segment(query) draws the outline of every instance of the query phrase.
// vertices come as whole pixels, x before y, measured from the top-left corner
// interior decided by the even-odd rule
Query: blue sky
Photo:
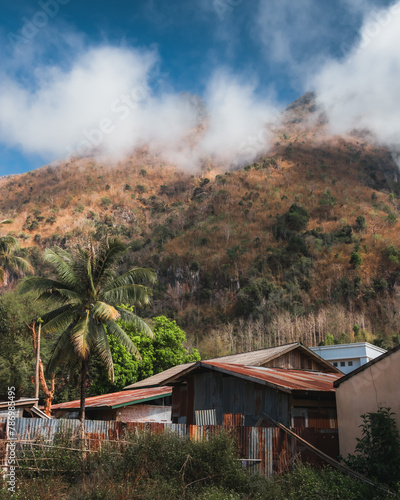
[[[152,101],[146,104],[147,117],[162,100],[164,110],[156,124],[164,119],[170,124],[171,109],[180,105],[173,98],[183,92],[200,95],[208,105],[218,108],[219,117],[224,107],[245,105],[253,112],[239,111],[242,120],[258,119],[256,108],[271,112],[284,107],[309,88],[320,68],[333,63],[344,64],[355,46],[360,43],[360,30],[367,17],[396,3],[388,0],[184,0],[87,1],[69,0],[17,1],[8,0],[0,4],[0,33],[2,50],[0,62],[0,175],[25,172],[64,157],[67,149],[76,150],[81,141],[73,133],[74,125],[82,131],[92,131],[102,117],[109,118],[103,110],[93,122],[75,122],[68,110],[80,109],[78,103],[84,102],[73,76],[79,68],[90,66],[89,58],[98,56],[98,66],[85,76],[86,81],[93,77],[93,84],[81,90],[87,93],[89,101],[97,91],[100,104],[108,96],[122,96],[118,82],[110,81],[102,91],[97,88],[96,76],[102,80],[101,60],[110,61],[111,73],[126,79],[129,88],[144,81]],[[224,95],[224,85],[233,80],[238,83],[231,93],[232,99],[222,106],[220,102]],[[110,142],[109,147],[127,150],[127,140]],[[138,136],[137,124],[132,124],[123,134]],[[128,73],[136,63],[140,69],[126,77],[123,60],[126,64]],[[212,151],[213,138],[209,136],[204,147],[207,152]],[[235,140],[249,131],[236,129],[232,131]],[[54,129],[66,140],[56,143]],[[329,76],[322,75],[314,81],[325,82]],[[153,116],[147,126],[149,130],[155,128]],[[144,140],[151,136],[145,131],[139,139]],[[96,108],[95,100],[84,113]],[[171,141],[161,133],[161,141]],[[378,24],[387,29],[383,19]],[[69,78],[72,84],[62,86]],[[175,133],[183,133],[178,125]],[[226,122],[216,119],[215,124]]]

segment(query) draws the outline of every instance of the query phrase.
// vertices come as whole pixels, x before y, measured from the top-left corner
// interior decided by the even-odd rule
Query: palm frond
[[[95,336],[91,342],[91,349],[96,352],[100,359],[106,367],[108,372],[109,379],[114,383],[114,371],[112,355],[106,332],[102,324],[97,324],[97,331]]]
[[[138,359],[141,360],[140,354],[137,348],[129,337],[119,325],[112,321],[108,321],[105,325],[109,334],[114,336],[128,351]]]
[[[88,283],[89,283],[94,299],[95,298],[97,294],[93,279],[93,270],[92,259],[88,258],[87,260],[86,267]]]
[[[101,301],[97,301],[92,308],[92,312],[93,316],[103,322],[108,321],[114,321],[120,317],[120,313],[112,306],[106,303]]]
[[[3,268],[0,267],[0,284],[3,283],[4,279],[4,272]]]
[[[74,306],[70,304],[65,304],[67,305],[62,305],[62,306],[42,315],[41,318],[42,319],[44,324],[48,323],[49,322],[61,314],[65,312],[70,311],[72,310]]]
[[[48,333],[61,332],[67,330],[70,325],[76,320],[78,314],[76,309],[66,308],[60,308],[56,311],[61,311],[56,316],[55,310],[48,314],[52,317],[44,324],[43,330]],[[47,319],[45,314],[42,318],[44,322]]]
[[[143,285],[132,284],[130,285],[124,285],[107,291],[102,294],[102,299],[108,302],[118,304],[126,303],[130,303],[140,305],[147,305],[150,301],[151,289]]]
[[[9,253],[19,251],[20,247],[18,240],[14,237],[10,235],[0,237],[0,251],[3,253]]]
[[[133,284],[138,284],[149,283],[153,284],[157,281],[157,276],[153,269],[149,268],[134,267],[114,280],[112,284],[108,289],[112,289],[117,288],[121,286]]]
[[[77,305],[82,304],[84,298],[81,293],[76,292],[68,289],[55,289],[55,290],[44,292],[40,295],[40,300],[46,301],[50,301],[54,303]]]
[[[90,316],[90,312],[88,309],[74,324],[71,331],[71,341],[78,356],[84,359],[88,358],[90,351],[90,335],[91,331],[89,327]]]
[[[19,293],[23,294],[29,292],[34,292],[37,297],[46,292],[51,292],[62,289],[66,289],[66,283],[59,282],[46,278],[31,276],[22,279],[18,288]]]
[[[140,332],[146,335],[151,338],[154,338],[154,334],[149,325],[141,318],[131,311],[124,309],[120,307],[117,307],[118,312],[120,313],[121,319],[127,323],[132,324]]]
[[[104,286],[104,281],[113,276],[113,271],[123,255],[127,251],[127,247],[117,239],[112,239],[108,243],[101,246],[98,256],[95,269],[93,271],[93,278],[99,287]]]
[[[68,364],[69,360],[74,358],[74,356],[76,357],[70,337],[71,333],[71,327],[62,333],[58,339],[56,343],[51,356],[47,364],[46,369],[46,374],[49,374],[55,371],[57,367],[61,364]]]
[[[51,264],[55,269],[57,275],[61,282],[71,288],[75,289],[79,289],[80,284],[75,275],[72,266],[73,261],[71,255],[67,252],[59,248],[53,249],[47,249],[45,252],[45,260]]]
[[[24,273],[33,271],[33,267],[32,266],[28,261],[23,258],[13,255],[9,255],[11,256],[6,256],[3,260],[3,265],[11,269],[17,269],[23,272]]]

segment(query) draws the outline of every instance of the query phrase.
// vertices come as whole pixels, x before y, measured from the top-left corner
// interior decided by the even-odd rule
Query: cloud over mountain
[[[55,160],[77,155],[100,154],[119,159],[132,152],[135,148],[147,144],[184,168],[193,169],[205,157],[212,157],[219,161],[232,161],[246,151],[246,159],[250,160],[267,146],[265,133],[262,142],[256,138],[264,129],[266,123],[274,117],[277,109],[267,100],[263,101],[256,97],[255,84],[243,81],[223,69],[211,75],[206,89],[207,125],[195,144],[187,142],[187,134],[201,123],[200,108],[188,95],[164,89],[160,82],[163,77],[159,70],[157,52],[141,49],[103,45],[82,50],[66,69],[39,62],[34,71],[30,84],[20,82],[16,73],[3,78],[0,84],[0,133],[3,141],[27,151],[50,157]],[[155,83],[161,90],[155,92]],[[248,148],[248,141],[252,141],[252,147]]]

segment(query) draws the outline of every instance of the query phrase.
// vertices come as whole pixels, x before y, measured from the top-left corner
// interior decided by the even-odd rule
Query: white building
[[[321,346],[311,347],[310,349],[321,357],[326,360],[346,374],[367,363],[371,360],[386,352],[386,350],[366,342],[361,342],[359,343],[340,344]]]

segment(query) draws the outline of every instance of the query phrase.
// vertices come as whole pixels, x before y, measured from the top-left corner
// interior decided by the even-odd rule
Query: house
[[[310,370],[334,373],[342,373],[338,368],[334,367],[308,348],[299,342],[295,342],[279,346],[215,358],[207,360],[210,362],[214,361],[223,363],[244,365],[257,367],[258,366],[305,370]],[[125,387],[124,390],[154,387],[165,385],[164,381],[169,379],[182,371],[195,365],[197,363],[193,362],[175,366],[169,369],[145,379]]]
[[[361,437],[361,429],[362,419],[360,415],[377,411],[379,407],[389,407],[395,414],[398,429],[400,430],[400,345],[372,360],[339,379],[335,382],[339,430],[340,454],[345,457],[350,453],[354,453],[357,442],[356,439]]]
[[[30,398],[21,398],[13,402],[13,409],[16,418],[20,417],[50,419],[50,417],[37,407],[38,399]],[[11,404],[7,401],[5,402],[0,402],[0,418],[8,417],[9,413],[9,404]]]
[[[249,426],[260,425],[268,416],[287,426],[336,428],[336,403],[333,382],[340,378],[340,374],[336,373],[280,368],[256,367],[212,361],[199,362],[166,380],[166,384],[173,385],[172,396],[172,422],[191,424],[208,423],[222,424],[228,415],[242,415],[242,425]],[[204,412],[208,413],[210,419],[208,422],[204,420]]]
[[[161,387],[147,389],[129,390],[96,396],[87,398],[85,406],[86,419],[91,420],[117,420],[123,422],[128,422],[133,421],[138,422],[142,421],[149,422],[160,422],[171,423],[171,399],[172,391],[171,387]],[[80,406],[80,400],[52,405],[52,410],[54,415],[59,418],[78,418]]]
[[[324,359],[330,362],[334,366],[340,369],[345,374],[349,373],[377,357],[386,352],[386,350],[366,342],[361,342],[359,343],[354,343],[330,345],[311,347],[310,349]]]
[[[177,366],[126,388],[154,387],[158,384],[172,385],[172,422],[189,424],[208,423],[222,423],[231,415],[239,415],[243,426],[253,426],[265,420],[265,416],[269,416],[288,426],[336,428],[336,403],[333,382],[342,376],[342,372],[300,343],[292,343],[281,346],[244,353],[226,356],[210,360]]]

